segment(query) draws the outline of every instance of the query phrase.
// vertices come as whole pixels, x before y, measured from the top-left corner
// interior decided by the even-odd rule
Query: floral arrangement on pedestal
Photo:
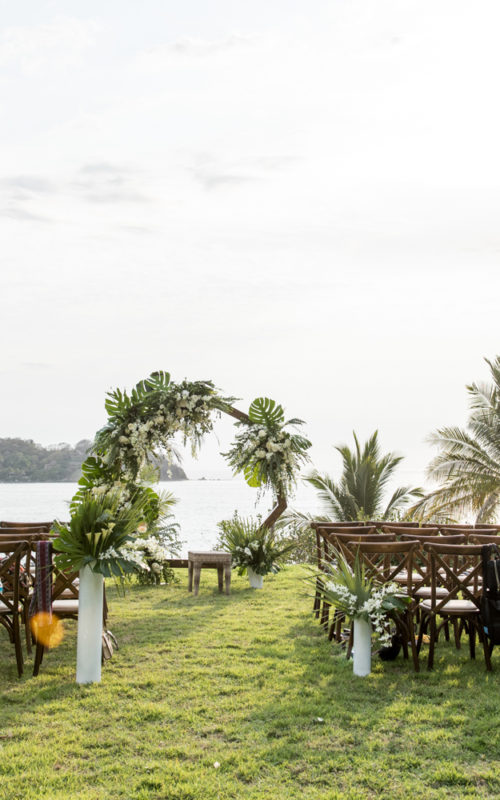
[[[326,573],[321,573],[321,593],[324,600],[339,612],[343,613],[354,622],[354,673],[360,675],[365,675],[370,672],[371,654],[371,637],[372,629],[377,635],[381,646],[389,646],[392,640],[392,636],[388,623],[390,614],[403,611],[411,601],[396,583],[378,583],[366,573],[365,568],[356,555],[352,567],[341,553],[333,551],[333,560]]]

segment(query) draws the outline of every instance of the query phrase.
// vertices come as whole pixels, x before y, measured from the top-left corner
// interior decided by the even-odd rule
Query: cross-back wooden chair
[[[25,631],[26,647],[29,655],[32,651],[32,637],[29,620],[29,608],[32,595],[35,576],[35,558],[36,542],[48,538],[48,532],[33,529],[28,532],[18,532],[17,528],[14,532],[6,532],[12,529],[0,528],[0,543],[5,542],[29,542],[29,546],[21,563],[20,601],[23,607],[23,619]]]
[[[419,672],[419,663],[415,637],[414,622],[415,604],[412,593],[414,569],[414,553],[418,546],[417,541],[383,541],[365,541],[353,542],[349,545],[358,559],[359,563],[365,570],[366,574],[379,584],[396,583],[401,587],[401,593],[409,599],[409,604],[404,612],[394,612],[391,616],[401,640],[404,656],[408,660],[408,644],[410,644],[414,669]],[[353,642],[351,635],[348,650],[348,656]]]
[[[482,545],[438,543],[427,542],[423,546],[430,556],[431,597],[420,602],[421,619],[417,647],[420,652],[424,631],[429,631],[428,669],[433,669],[435,648],[438,637],[438,618],[454,621],[455,631],[468,630],[470,657],[475,659],[475,637],[476,631],[483,646],[486,669],[491,671],[491,662],[488,644],[483,632],[480,611],[480,603],[482,588],[482,568],[481,555]]]
[[[20,541],[9,542],[4,540],[0,545],[0,580],[2,584],[2,592],[0,596],[0,623],[7,629],[11,643],[14,645],[19,678],[23,672],[23,659],[20,626],[20,620],[23,614],[23,607],[21,603],[21,564],[26,557],[30,546],[28,542]]]

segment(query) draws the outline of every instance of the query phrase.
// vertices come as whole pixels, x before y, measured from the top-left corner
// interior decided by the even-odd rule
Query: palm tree
[[[403,458],[392,453],[381,455],[377,430],[362,447],[354,431],[355,450],[351,450],[347,445],[335,447],[342,457],[343,467],[340,479],[336,481],[328,475],[322,475],[316,470],[304,479],[318,490],[318,495],[324,507],[325,515],[313,519],[327,521],[354,521],[362,519],[388,519],[405,510],[412,498],[423,497],[422,489],[405,486],[397,488],[392,494],[388,501],[384,500],[387,485]],[[284,518],[284,523],[304,532],[308,528],[313,516],[292,510]]]
[[[457,427],[445,427],[438,430],[429,438],[431,442],[439,447],[441,451],[429,465],[428,476],[434,480],[443,482],[440,487],[427,495],[411,510],[423,519],[440,517],[450,519],[453,515],[473,511],[477,523],[490,522],[494,519],[500,505],[500,356],[492,362],[485,358],[490,368],[493,380],[492,384],[474,383],[466,387],[469,393],[471,413],[465,430]]]

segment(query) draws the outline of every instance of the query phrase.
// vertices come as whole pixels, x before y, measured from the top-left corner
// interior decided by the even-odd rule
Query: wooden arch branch
[[[262,528],[272,528],[276,522],[286,509],[287,507],[287,503],[286,496],[280,491],[277,496],[277,503],[269,515],[262,524]],[[252,422],[247,414],[229,405],[225,405],[221,410],[241,422],[252,424]]]

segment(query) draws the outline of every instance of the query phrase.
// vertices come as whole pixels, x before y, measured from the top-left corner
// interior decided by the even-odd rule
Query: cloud
[[[94,45],[101,27],[96,21],[65,17],[58,17],[49,23],[31,26],[19,26],[6,28],[0,36],[0,64],[7,66],[13,66],[31,74],[35,72],[48,64],[54,64],[59,68],[63,65],[73,64],[79,60],[83,52]]]
[[[105,191],[100,191],[97,193],[86,193],[82,195],[83,199],[91,203],[145,203],[150,202],[150,199],[144,195],[138,192],[128,191],[119,192]]]
[[[125,173],[129,173],[131,171],[127,168],[121,167],[110,162],[95,162],[93,163],[86,164],[80,168],[79,173],[86,175],[108,175],[121,176]]]
[[[26,190],[25,191],[37,193],[51,193],[55,191],[54,185],[48,180],[39,176],[33,175],[17,175],[0,179],[0,186],[5,188]]]
[[[0,216],[11,218],[20,221],[31,222],[35,221],[36,222],[49,223],[51,220],[46,217],[39,215],[22,208],[16,207],[7,207],[0,210]]]
[[[297,156],[278,155],[249,157],[225,162],[207,154],[200,154],[195,159],[195,166],[189,169],[195,180],[208,190],[241,185],[265,179],[269,173],[284,170],[301,160]]]
[[[208,58],[218,54],[241,50],[252,46],[257,41],[257,37],[253,35],[231,34],[223,38],[214,40],[187,37],[165,44],[149,48],[139,53],[137,59],[138,65],[151,69],[161,69],[165,63],[176,57],[202,59]]]
[[[149,202],[149,198],[135,187],[134,170],[108,162],[94,162],[83,165],[79,170],[77,179],[72,184],[73,189],[77,191],[84,200],[91,203],[142,203]]]

